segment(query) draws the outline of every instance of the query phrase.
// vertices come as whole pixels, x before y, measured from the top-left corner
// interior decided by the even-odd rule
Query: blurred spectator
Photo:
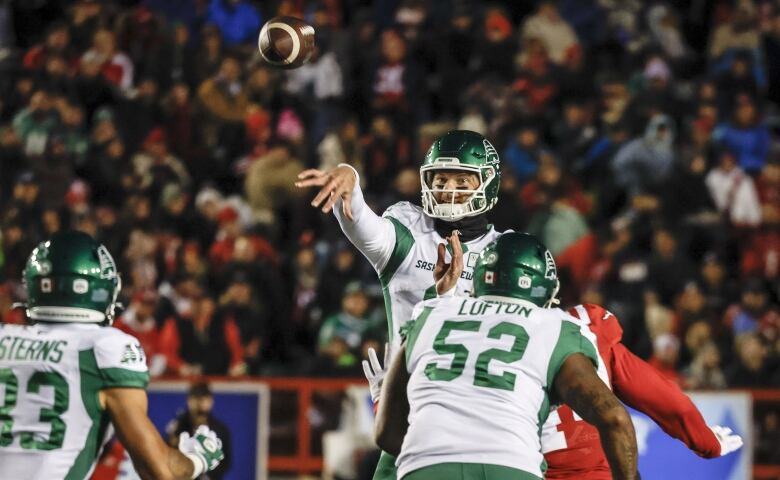
[[[670,306],[676,293],[684,290],[687,280],[694,276],[695,270],[692,264],[678,245],[678,240],[671,229],[660,227],[653,232],[652,251],[648,264],[650,286],[657,292],[662,303]]]
[[[30,98],[28,106],[14,117],[12,124],[16,134],[20,141],[25,155],[30,156],[43,154],[47,144],[49,136],[59,123],[59,115],[54,106],[53,100],[48,93],[42,90],[37,90]]]
[[[530,120],[521,124],[509,141],[503,153],[502,158],[507,165],[509,170],[516,178],[518,182],[523,183],[531,178],[537,172],[539,158],[544,149],[541,143],[538,127]]]
[[[362,276],[360,259],[352,246],[343,241],[339,241],[333,248],[334,250],[330,262],[326,264],[320,276],[329,280],[320,284],[317,293],[317,298],[321,306],[323,316],[328,317],[338,312],[342,307],[342,298],[347,286],[354,286],[354,281],[360,280]]]
[[[548,154],[541,154],[538,171],[535,178],[525,184],[521,190],[520,195],[523,208],[527,213],[532,214],[552,201],[558,200],[570,207],[576,209],[580,214],[587,215],[590,210],[590,202],[584,195],[579,185],[574,178],[566,174],[557,159]]]
[[[657,336],[653,341],[653,354],[648,362],[658,370],[667,379],[680,385],[684,382],[676,369],[679,351],[679,339],[672,334],[667,333]]]
[[[712,135],[714,139],[733,151],[738,157],[739,166],[748,173],[753,174],[759,172],[764,165],[768,153],[770,140],[768,128],[758,117],[757,107],[750,97],[743,95],[739,97],[732,122],[718,126]]]
[[[362,173],[365,168],[365,159],[364,148],[360,141],[360,127],[356,118],[352,117],[341,122],[326,135],[317,147],[317,151],[319,158],[319,163],[318,168],[322,170],[328,170],[333,168],[342,163],[346,163],[354,167],[359,173],[363,182]]]
[[[679,27],[680,20],[671,7],[663,4],[656,4],[649,9],[647,13],[647,22],[654,42],[659,46],[668,57],[674,60],[681,60],[690,54],[689,49]]]
[[[478,40],[477,47],[473,53],[471,66],[476,76],[497,76],[504,80],[510,80],[513,73],[514,56],[517,49],[517,42],[513,34],[513,26],[506,13],[499,9],[495,8],[487,11],[485,15],[481,36]]]
[[[200,106],[204,112],[203,122],[201,127],[205,145],[209,147],[220,159],[220,168],[225,169],[228,160],[244,143],[244,128],[243,123],[249,105],[245,90],[241,80],[242,71],[240,62],[235,57],[225,57],[221,62],[218,72],[205,80],[198,87],[197,98]]]
[[[572,50],[579,47],[576,34],[569,24],[561,16],[554,2],[544,1],[539,4],[535,14],[527,18],[522,28],[522,39],[537,38],[541,40],[552,61],[557,64],[561,64],[567,56],[571,55]]]
[[[383,318],[378,322],[368,318],[370,304],[369,299],[358,282],[353,282],[346,285],[344,289],[341,304],[341,311],[325,319],[319,332],[318,341],[318,351],[331,361],[334,365],[344,367],[356,365],[362,356],[361,345],[366,338],[378,338],[383,327]]]
[[[182,186],[188,186],[190,182],[190,176],[184,164],[177,158],[171,154],[168,148],[168,140],[163,128],[155,128],[145,137],[141,151],[132,158],[133,169],[140,182],[139,187],[148,190],[153,198],[158,198],[165,185],[171,183],[177,183]]]
[[[728,69],[720,73],[716,78],[717,93],[716,98],[718,109],[722,118],[726,118],[735,114],[737,99],[746,97],[752,99],[757,98],[759,91],[759,87],[753,74],[752,63],[752,57],[749,52],[739,51],[734,54]]]
[[[219,299],[219,308],[216,316],[223,322],[230,320],[234,321],[239,331],[244,359],[250,372],[256,373],[260,367],[262,351],[268,340],[267,332],[274,305],[267,303],[263,304],[253,291],[251,284],[253,278],[241,271],[236,271]],[[258,283],[264,287],[269,286],[268,282]],[[266,301],[267,294],[262,294],[261,298]]]
[[[698,351],[685,373],[685,383],[687,388],[694,389],[722,389],[727,386],[725,377],[720,367],[720,354],[717,346],[713,343],[706,343]]]
[[[760,221],[760,208],[758,197],[753,179],[749,176],[738,166],[736,153],[725,148],[719,155],[717,165],[708,173],[705,181],[716,206],[723,216],[735,226],[740,227],[755,227]]]
[[[117,104],[117,116],[119,120],[119,124],[123,137],[131,148],[135,149],[139,147],[144,139],[153,128],[162,122],[163,117],[158,90],[158,83],[151,77],[140,78],[133,94]]]
[[[298,173],[304,169],[303,165],[293,154],[289,146],[281,143],[269,149],[265,154],[253,161],[248,170],[244,186],[247,199],[252,209],[255,221],[270,225],[272,225],[281,208],[300,196],[300,192],[294,186]]]
[[[757,49],[759,45],[760,39],[755,19],[755,8],[752,0],[737,0],[736,7],[729,20],[723,23],[715,28],[710,39],[708,51],[710,57],[716,59],[729,50],[736,49]]]
[[[174,448],[178,447],[180,433],[186,432],[193,436],[199,426],[205,425],[215,432],[217,436],[222,442],[222,449],[224,453],[224,458],[216,469],[208,472],[208,479],[220,480],[229,472],[232,460],[231,436],[228,427],[213,414],[215,399],[208,383],[201,381],[192,383],[188,391],[186,410],[178,413],[176,417],[168,422],[165,428],[169,444]]]
[[[754,333],[745,333],[736,337],[736,357],[725,370],[726,382],[730,388],[757,388],[770,386],[771,371],[767,361],[768,352],[758,335]]]
[[[772,342],[777,340],[780,333],[780,313],[771,305],[768,293],[765,286],[759,278],[750,278],[742,283],[741,300],[739,304],[731,306],[726,312],[723,319],[726,326],[730,327],[735,337],[747,333],[758,333],[766,340]]]
[[[364,93],[373,111],[389,115],[401,125],[400,121],[404,118],[410,118],[416,122],[424,120],[426,115],[425,106],[425,85],[421,69],[413,60],[408,57],[406,41],[398,31],[388,29],[381,34],[380,56],[363,87]]]
[[[708,171],[707,158],[704,153],[696,153],[689,157],[680,159],[675,165],[672,173],[662,189],[663,214],[666,219],[673,224],[683,227],[707,229],[720,229],[721,218],[710,195],[706,182],[706,176]]]
[[[76,60],[76,55],[74,50],[70,43],[70,33],[67,23],[63,22],[53,22],[47,29],[44,42],[33,46],[25,54],[22,63],[25,68],[32,70],[39,70],[43,68],[49,58],[54,57],[58,57],[62,59],[70,70]]]
[[[398,130],[394,125],[391,118],[385,115],[375,115],[372,120],[369,132],[361,140],[365,153],[366,162],[365,179],[366,183],[371,186],[371,191],[376,194],[383,194],[387,189],[392,179],[392,173],[411,163],[411,148],[409,138]]]
[[[671,122],[667,118],[665,123],[671,128],[674,123],[678,123],[681,117],[681,105],[672,89],[672,73],[670,67],[663,58],[656,56],[651,56],[646,63],[642,75],[639,80],[642,85],[640,91],[635,94],[627,108],[626,114],[633,130],[638,133],[644,129],[656,115],[666,115],[671,118]],[[674,136],[670,140],[674,143]]]
[[[312,122],[311,141],[315,145],[319,143],[325,135],[329,127],[335,123],[341,113],[340,100],[344,93],[344,83],[341,66],[339,64],[335,53],[327,42],[318,38],[311,60],[306,64],[290,72],[287,78],[286,90],[291,94],[295,95],[305,103],[313,116]]]
[[[124,90],[128,90],[133,86],[134,72],[134,66],[130,58],[124,53],[118,50],[115,35],[112,31],[102,29],[95,32],[93,39],[92,48],[86,51],[82,57],[81,61],[92,64],[99,64],[101,67],[101,73],[106,80]]]
[[[644,135],[625,144],[616,154],[612,163],[612,171],[617,185],[632,195],[646,192],[651,188],[661,184],[671,172],[675,156],[672,148],[675,136],[671,120],[667,115],[657,114],[650,119],[645,130]]]
[[[208,10],[206,18],[209,23],[212,23],[218,27],[226,44],[231,45],[245,42],[251,37],[253,38],[259,30],[262,23],[259,13],[254,5],[250,2],[246,0],[211,0]]]
[[[168,370],[173,373],[181,376],[214,375],[224,375],[237,376],[246,374],[247,365],[244,361],[244,353],[241,343],[240,331],[232,317],[220,321],[215,315],[215,303],[209,296],[194,301],[189,315],[182,317],[177,316],[166,319],[162,325],[159,337]]]
[[[224,55],[224,48],[219,29],[215,25],[208,24],[203,26],[200,32],[200,38],[199,53],[195,61],[195,76],[188,81],[192,82],[193,91],[197,91],[198,86],[205,80],[218,72]]]

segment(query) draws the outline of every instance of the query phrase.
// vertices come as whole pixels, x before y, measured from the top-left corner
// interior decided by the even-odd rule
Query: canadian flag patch
[[[494,284],[494,272],[492,271],[486,271],[484,280],[486,284]]]

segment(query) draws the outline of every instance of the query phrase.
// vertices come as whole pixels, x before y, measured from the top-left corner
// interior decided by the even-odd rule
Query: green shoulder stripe
[[[86,477],[95,461],[101,447],[101,430],[105,419],[100,407],[98,397],[102,384],[101,377],[93,349],[79,351],[80,386],[82,401],[92,423],[86,438],[83,449],[79,453],[65,478],[67,480],[81,480]]]
[[[149,373],[145,371],[141,372],[113,367],[109,368],[99,369],[103,383],[103,388],[146,388],[149,382]]]
[[[420,332],[422,329],[434,307],[430,306],[426,306],[417,318],[410,321],[406,326],[409,328],[405,330],[405,338],[406,342],[405,347],[407,368],[410,360],[412,352]]]
[[[399,267],[410,251],[414,243],[414,239],[409,229],[396,219],[392,217],[386,217],[393,223],[395,230],[396,238],[394,248],[391,254],[390,258],[380,274],[380,281],[383,286],[387,286]]]
[[[580,330],[580,326],[572,322],[566,321],[562,321],[559,337],[551,356],[547,373],[547,388],[552,393],[552,384],[554,379],[564,362],[571,354],[578,353],[584,354],[593,362],[594,366],[598,367],[598,358],[596,350],[592,344],[582,334]]]

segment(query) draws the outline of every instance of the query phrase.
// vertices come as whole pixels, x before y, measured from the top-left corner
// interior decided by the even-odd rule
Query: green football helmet
[[[113,258],[105,246],[99,243],[86,233],[74,231],[56,233],[50,239],[40,243],[33,251],[28,259],[23,276],[27,297],[26,311],[29,318],[34,321],[89,323],[112,323],[117,296],[121,288],[121,281]]]
[[[504,234],[488,245],[479,255],[474,270],[473,288],[475,297],[490,295],[509,297],[529,301],[538,306],[548,308],[558,303],[557,295],[559,288],[556,264],[550,251],[533,235],[522,233],[509,232]]]
[[[491,209],[497,202],[500,180],[499,156],[492,144],[481,134],[466,130],[453,130],[434,141],[427,153],[420,171],[422,194],[422,206],[426,215],[448,221],[456,221],[465,217],[476,216]],[[476,190],[456,190],[434,189],[432,184],[435,173],[442,170],[461,171],[476,174],[480,183]],[[433,192],[453,192],[453,201],[445,203],[438,203]],[[463,203],[455,203],[455,194],[469,193],[470,197]]]

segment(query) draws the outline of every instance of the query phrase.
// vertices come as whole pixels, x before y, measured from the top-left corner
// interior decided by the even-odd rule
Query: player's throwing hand
[[[299,180],[294,185],[299,188],[305,188],[314,186],[321,187],[320,190],[310,204],[314,207],[321,207],[322,213],[329,213],[335,204],[339,199],[343,199],[343,212],[348,219],[353,220],[351,208],[352,193],[356,183],[357,177],[355,171],[350,167],[345,165],[341,165],[327,172],[317,169],[307,169],[297,175]]]

